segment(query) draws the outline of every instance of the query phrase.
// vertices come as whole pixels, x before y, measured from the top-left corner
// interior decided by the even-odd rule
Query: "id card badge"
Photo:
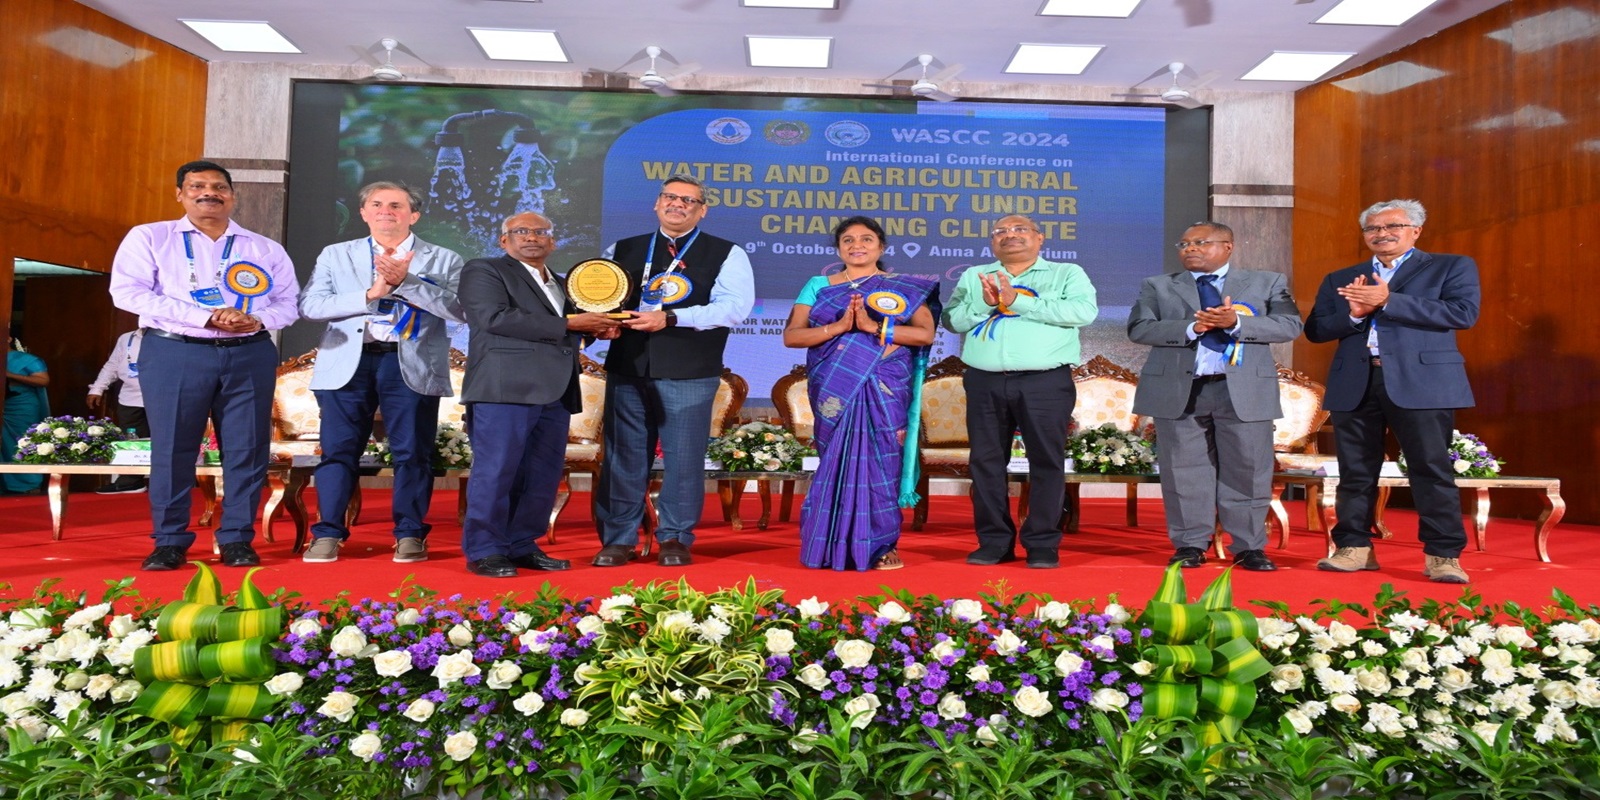
[[[197,304],[203,307],[212,308],[224,307],[224,300],[220,289],[213,287],[211,288],[191,290],[191,295]]]
[[[139,377],[139,368],[137,362],[130,361],[128,364],[128,373],[130,377]]]
[[[396,300],[389,298],[378,299],[377,313],[381,315],[393,315],[396,305]]]

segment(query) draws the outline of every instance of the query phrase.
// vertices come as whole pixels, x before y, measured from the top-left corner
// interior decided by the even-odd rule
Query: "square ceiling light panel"
[[[1437,0],[1343,0],[1314,22],[1321,24],[1384,26],[1400,26],[1428,7],[1434,4]]]
[[[302,53],[267,22],[191,20],[179,20],[221,50],[229,52],[279,53]]]
[[[812,68],[822,69],[831,66],[831,37],[796,37],[747,35],[746,39],[748,64],[753,67]]]
[[[555,31],[468,28],[487,57],[494,60],[570,63],[569,59]]]
[[[1305,82],[1315,81],[1354,55],[1353,53],[1309,53],[1275,52],[1240,78],[1240,80]]]
[[[745,7],[783,8],[834,10],[838,9],[840,0],[741,0],[741,4]]]
[[[1025,44],[1019,44],[1004,72],[1016,74],[1041,74],[1080,75],[1103,47],[1096,45]]]
[[[1142,0],[1047,0],[1037,15],[1044,16],[1068,16],[1125,18],[1130,16]]]

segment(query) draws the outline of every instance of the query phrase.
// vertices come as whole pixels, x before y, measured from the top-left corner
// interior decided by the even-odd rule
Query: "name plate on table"
[[[573,305],[583,312],[601,313],[614,318],[623,319],[632,315],[620,310],[632,287],[630,277],[620,264],[612,260],[596,258],[581,262],[572,268],[565,277],[565,290]]]
[[[808,456],[802,458],[802,471],[810,472],[814,472],[820,467],[820,457],[816,456]]]
[[[109,463],[113,465],[149,466],[151,462],[151,444],[149,439],[136,439],[111,442],[112,457]]]
[[[1029,471],[1029,463],[1027,457],[1014,457],[1009,458],[1006,469],[1007,473],[1014,474],[1027,474]]]

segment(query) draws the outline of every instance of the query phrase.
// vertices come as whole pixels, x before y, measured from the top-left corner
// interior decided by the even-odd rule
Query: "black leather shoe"
[[[593,559],[592,564],[599,567],[617,567],[624,566],[633,560],[637,555],[633,545],[607,545],[602,547]]]
[[[508,557],[501,555],[492,555],[475,561],[471,561],[466,565],[469,571],[478,576],[499,578],[506,577],[514,577],[518,574],[516,567]]]
[[[157,546],[141,565],[141,569],[145,571],[173,571],[187,564],[186,549],[181,547],[173,546]]]
[[[986,566],[1012,562],[1016,560],[1015,552],[1008,550],[990,549],[981,547],[970,554],[965,561],[969,564]]]
[[[668,540],[661,543],[658,555],[658,565],[665,567],[676,567],[687,566],[692,563],[692,557],[688,546],[677,540]]]
[[[243,542],[236,542],[220,545],[222,565],[232,567],[241,567],[256,566],[260,564],[260,558],[249,543]]]
[[[560,571],[569,569],[571,565],[569,560],[552,558],[542,552],[536,552],[509,558],[510,563],[516,567],[526,569],[548,571]]]
[[[1180,563],[1184,569],[1199,567],[1207,562],[1206,552],[1203,548],[1191,547],[1182,547],[1177,549],[1175,555],[1169,560],[1169,564]]]
[[[1029,568],[1038,569],[1052,569],[1060,566],[1059,553],[1055,550],[1043,548],[1034,548],[1027,551],[1026,563]]]
[[[1233,559],[1235,566],[1250,571],[1274,571],[1278,568],[1266,555],[1263,550],[1246,550],[1234,554]]]

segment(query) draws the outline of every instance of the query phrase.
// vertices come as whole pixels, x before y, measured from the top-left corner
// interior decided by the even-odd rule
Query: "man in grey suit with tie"
[[[375,412],[382,413],[393,465],[394,562],[408,563],[426,560],[429,525],[424,522],[433,492],[432,462],[440,397],[453,394],[449,373],[449,341],[445,321],[464,321],[456,290],[463,259],[457,253],[417,238],[410,230],[420,217],[421,193],[404,185],[386,181],[369,184],[360,191],[360,215],[369,228],[370,236],[327,246],[320,255],[299,304],[303,318],[329,322],[320,343],[310,386],[319,402],[322,458],[315,471],[320,519],[312,528],[313,540],[301,558],[308,563],[334,563],[350,533],[345,523],[347,505],[358,486],[358,463],[373,430]]]
[[[556,245],[550,221],[537,213],[522,213],[504,220],[500,242],[506,253],[504,257],[474,259],[465,266],[459,292],[470,328],[467,369],[462,394],[474,454],[461,542],[469,571],[484,577],[514,577],[519,569],[566,570],[571,562],[546,556],[536,542],[546,533],[564,465],[571,414],[581,410],[578,354],[582,346],[581,334],[601,338],[616,338],[620,322],[592,312],[567,315],[573,310],[556,275],[545,264]]]
[[[1219,222],[1200,222],[1188,228],[1177,246],[1185,271],[1147,278],[1129,315],[1128,331],[1131,341],[1152,346],[1140,376],[1133,411],[1154,418],[1163,497],[1170,537],[1177,551],[1170,561],[1186,568],[1202,566],[1218,523],[1232,538],[1233,563],[1241,568],[1260,572],[1277,569],[1264,552],[1273,467],[1273,420],[1281,415],[1276,365],[1269,344],[1294,340],[1303,329],[1298,310],[1281,273],[1232,267],[1233,230]]]

